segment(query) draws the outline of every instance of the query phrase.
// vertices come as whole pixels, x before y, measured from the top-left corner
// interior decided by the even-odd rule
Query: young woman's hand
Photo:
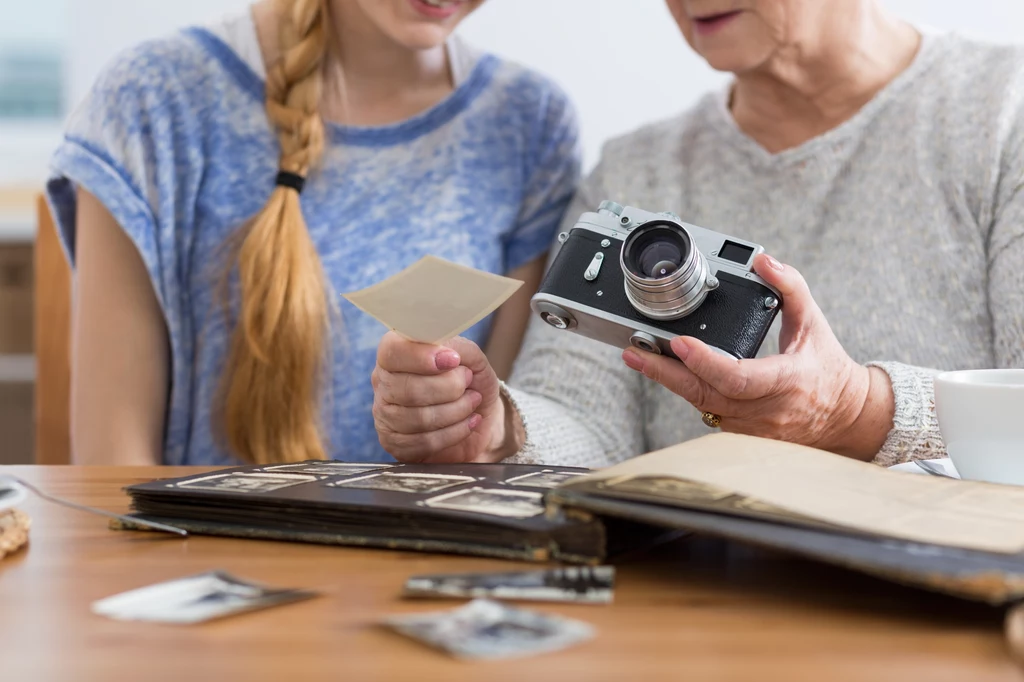
[[[377,363],[371,378],[374,389],[373,415],[381,446],[399,461],[410,463],[495,462],[517,451],[514,435],[506,430],[506,407],[499,391],[499,380],[482,350],[474,343],[462,338],[453,339],[442,347],[408,341],[392,331],[383,337],[378,350]]]

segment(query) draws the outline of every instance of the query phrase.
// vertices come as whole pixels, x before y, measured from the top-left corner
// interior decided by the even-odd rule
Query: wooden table
[[[33,499],[23,507],[34,519],[29,549],[0,562],[0,678],[5,682],[54,682],[280,680],[458,680],[536,682],[543,680],[772,680],[825,682],[870,680],[981,682],[1024,679],[1006,653],[999,610],[895,586],[845,571],[708,540],[686,539],[620,564],[614,605],[604,606],[537,604],[530,607],[587,621],[597,627],[597,638],[567,651],[509,662],[459,662],[374,625],[383,615],[454,607],[455,601],[410,602],[398,598],[404,579],[416,573],[524,568],[527,564],[411,553],[197,537],[181,539],[168,535],[107,530],[106,520]],[[128,589],[213,569],[224,569],[242,577],[278,586],[314,588],[325,592],[319,599],[195,626],[116,622],[91,614],[90,602]],[[123,485],[164,476],[178,476],[202,470],[185,468],[11,467],[5,469],[67,499],[120,512],[127,508]]]

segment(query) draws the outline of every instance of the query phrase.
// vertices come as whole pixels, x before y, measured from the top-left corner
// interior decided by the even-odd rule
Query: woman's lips
[[[462,3],[461,1],[440,4],[442,3],[431,4],[423,0],[409,0],[414,9],[421,14],[432,19],[447,19],[457,13]]]
[[[701,35],[710,35],[722,29],[735,18],[741,14],[740,10],[692,19],[696,32]]]

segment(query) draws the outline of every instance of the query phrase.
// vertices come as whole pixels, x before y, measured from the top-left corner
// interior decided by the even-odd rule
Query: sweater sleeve
[[[526,430],[526,445],[508,462],[553,464],[594,468],[608,466],[644,452],[643,403],[641,376],[626,367],[621,358],[620,349],[568,332],[556,330],[533,315],[523,346],[504,394],[509,403],[517,410]],[[578,191],[563,220],[563,230],[569,230],[583,212],[595,210],[602,198],[600,165]]]
[[[993,199],[992,220],[984,237],[987,257],[988,307],[992,323],[994,368],[1024,368],[1024,70],[1018,74],[1012,87],[1007,88],[1007,98],[1000,117],[995,160],[997,178]],[[939,371],[892,362],[875,362],[868,365],[882,368],[890,376],[895,402],[893,427],[874,462],[887,466],[912,459],[942,457],[946,455],[935,412],[933,380]]]
[[[895,406],[892,428],[874,462],[882,466],[889,466],[913,459],[923,459],[938,458],[946,456],[935,413],[933,380],[938,371],[894,362],[872,362],[867,365],[878,367],[887,373],[891,382]]]

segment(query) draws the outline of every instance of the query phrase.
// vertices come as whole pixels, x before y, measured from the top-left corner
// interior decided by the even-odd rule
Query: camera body
[[[552,326],[621,348],[631,345],[650,352],[674,356],[669,341],[683,335],[696,338],[732,358],[754,358],[783,303],[780,294],[752,271],[753,258],[764,250],[760,245],[682,222],[672,213],[654,213],[604,200],[597,211],[584,213],[569,232],[559,235],[560,246],[545,275],[538,292],[531,300],[531,309]]]

